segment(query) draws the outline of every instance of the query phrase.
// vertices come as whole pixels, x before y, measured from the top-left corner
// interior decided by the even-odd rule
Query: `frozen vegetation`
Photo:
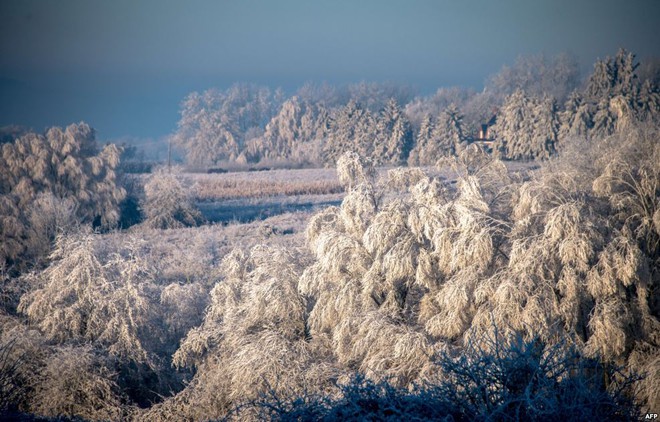
[[[341,89],[307,85],[289,99],[281,92],[244,84],[187,96],[174,140],[185,156],[186,168],[160,168],[148,174],[125,174],[127,151],[113,145],[99,147],[93,130],[83,122],[42,134],[16,132],[0,144],[0,416],[98,420],[200,421],[209,420],[564,420],[600,417],[606,420],[631,420],[660,406],[660,92],[652,79],[638,77],[635,56],[624,51],[597,63],[583,85],[568,57],[522,59],[491,78],[484,93],[446,87],[430,97],[413,97],[406,88],[364,83]],[[265,170],[223,173],[226,168]]]

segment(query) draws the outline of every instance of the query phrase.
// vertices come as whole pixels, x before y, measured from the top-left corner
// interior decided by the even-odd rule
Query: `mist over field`
[[[13,0],[0,4],[0,234],[0,420],[175,421],[244,420],[635,420],[651,418],[660,411],[660,58],[660,4],[651,0],[587,2],[381,1],[316,3],[293,1],[195,1],[183,3]]]

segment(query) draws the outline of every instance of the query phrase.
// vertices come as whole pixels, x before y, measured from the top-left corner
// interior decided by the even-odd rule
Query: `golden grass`
[[[269,181],[257,179],[258,180],[228,180],[211,180],[200,182],[196,185],[195,192],[195,196],[198,201],[211,201],[242,198],[257,198],[275,196],[318,195],[331,194],[343,192],[343,188],[338,181],[321,180],[299,181]]]
[[[209,202],[232,199],[250,199],[280,196],[323,195],[342,193],[344,189],[339,182],[336,171],[332,169],[299,169],[295,170],[274,170],[255,172],[237,172],[222,174],[185,174],[186,183],[193,191],[192,193],[196,201],[205,201]]]

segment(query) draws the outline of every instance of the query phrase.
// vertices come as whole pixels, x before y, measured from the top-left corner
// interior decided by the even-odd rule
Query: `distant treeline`
[[[597,61],[591,75],[582,80],[575,59],[564,54],[551,58],[542,56],[520,57],[512,67],[506,66],[497,74],[489,78],[482,92],[456,87],[442,88],[429,97],[415,97],[410,87],[381,83],[363,83],[342,87],[306,84],[288,99],[282,91],[254,85],[237,84],[224,91],[214,89],[189,94],[182,103],[180,120],[173,141],[184,153],[188,166],[207,167],[227,163],[285,162],[333,166],[344,151],[353,151],[382,165],[433,165],[440,157],[455,154],[476,140],[487,140],[495,153],[506,159],[533,159],[549,157],[559,148],[566,137],[598,138],[613,133],[615,129],[637,120],[658,119],[660,107],[657,63],[651,62],[640,68],[633,54],[620,49],[616,56]]]

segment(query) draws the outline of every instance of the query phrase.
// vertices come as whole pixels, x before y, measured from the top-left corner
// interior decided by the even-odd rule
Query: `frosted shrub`
[[[638,378],[634,376],[622,376],[617,368],[602,364],[595,360],[583,359],[575,349],[558,346],[544,348],[542,343],[535,341],[524,342],[519,338],[506,339],[498,337],[469,343],[458,357],[442,356],[437,363],[444,375],[443,379],[406,389],[399,389],[385,381],[376,383],[358,375],[339,385],[341,395],[331,398],[311,393],[290,399],[271,392],[237,410],[231,415],[239,419],[249,417],[259,420],[450,420],[454,421],[487,420],[519,420],[523,419],[566,420],[607,416],[612,420],[635,420],[640,414],[625,392]],[[491,342],[488,352],[473,345]],[[617,379],[608,388],[602,379]]]
[[[170,334],[178,339],[182,338],[192,328],[200,324],[203,316],[201,312],[207,305],[208,289],[201,283],[194,282],[186,284],[181,284],[174,282],[165,287],[160,294],[160,302],[164,316],[166,325]]]
[[[47,339],[60,343],[70,340],[103,344],[111,354],[119,358],[142,363],[149,363],[150,357],[143,343],[143,332],[152,321],[151,288],[149,266],[137,254],[124,258],[116,254],[107,265],[101,263],[95,253],[93,235],[89,229],[84,228],[81,232],[58,237],[55,250],[51,256],[52,264],[41,273],[32,273],[26,276],[33,289],[22,296],[18,310],[26,315],[33,324],[38,327]]]
[[[144,188],[145,194],[144,200],[140,206],[145,218],[143,225],[150,228],[159,229],[168,229],[192,226],[196,226],[202,219],[200,212],[194,206],[193,201],[189,191],[184,188],[176,175],[170,174],[162,171],[152,175],[146,183]]]
[[[431,387],[431,391],[453,404],[454,411],[470,420],[481,419],[499,420],[508,418],[521,419],[550,419],[554,420],[595,417],[606,414],[614,420],[631,420],[636,417],[638,411],[627,393],[633,383],[639,379],[636,375],[623,375],[617,367],[586,358],[576,349],[562,341],[549,345],[535,338],[525,341],[520,336],[504,337],[495,330],[493,335],[469,340],[457,357],[444,356],[439,362],[445,377],[438,387]],[[608,386],[602,379],[612,380]]]
[[[107,368],[106,364],[94,351],[90,346],[76,347],[67,346],[57,349],[55,353],[48,358],[46,365],[37,376],[36,386],[30,410],[38,415],[50,418],[68,417],[73,418],[81,418],[92,421],[118,420],[122,418],[123,408],[114,374]]]
[[[420,181],[427,178],[425,172],[418,168],[395,168],[397,169],[388,170],[387,175],[387,184],[390,189],[397,191],[401,191],[414,186]]]
[[[26,410],[30,404],[31,395],[36,383],[36,376],[44,365],[50,350],[44,339],[37,330],[29,328],[18,318],[0,313],[0,414],[7,411]]]
[[[201,419],[221,417],[232,406],[274,388],[278,391],[301,391],[306,388],[318,387],[330,377],[332,366],[320,362],[316,342],[308,338],[306,323],[307,312],[304,299],[297,291],[297,282],[302,269],[307,263],[304,257],[281,248],[257,246],[248,251],[236,250],[225,257],[222,264],[224,279],[219,281],[212,290],[210,304],[206,311],[202,325],[190,331],[173,357],[176,366],[189,366],[197,368],[197,375],[180,395],[164,403],[149,414],[156,415],[160,412],[181,412],[179,417]],[[191,407],[179,408],[177,403],[185,397]]]
[[[354,152],[349,151],[342,154],[337,161],[337,171],[340,182],[343,186],[350,190],[351,188],[360,184],[361,183],[373,183],[376,176],[376,172],[373,163],[368,159],[366,159]]]
[[[601,174],[593,182],[593,190],[596,195],[606,198],[619,217],[638,239],[643,240],[643,247],[651,256],[657,256],[660,252],[660,225],[656,224],[660,219],[660,158],[659,130],[648,127],[642,127],[629,130],[614,137],[609,141],[615,145],[610,154],[604,159],[606,164]]]

